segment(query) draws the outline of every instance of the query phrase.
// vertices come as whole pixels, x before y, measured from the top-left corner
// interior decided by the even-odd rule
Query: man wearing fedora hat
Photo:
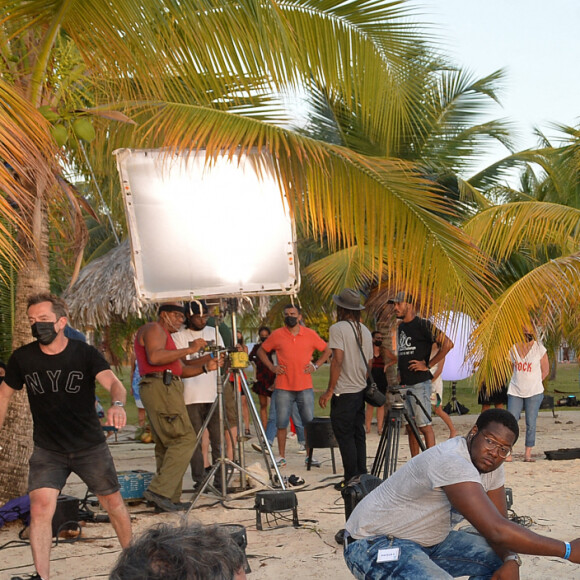
[[[369,365],[373,357],[372,335],[368,328],[360,322],[360,314],[364,307],[361,303],[359,292],[350,288],[344,288],[339,295],[333,295],[333,300],[337,307],[337,323],[329,328],[329,346],[332,352],[329,382],[327,391],[319,397],[320,407],[325,408],[329,400],[331,401],[331,422],[341,455],[344,472],[344,480],[339,486],[344,485],[353,477],[367,473],[364,393]]]
[[[414,396],[406,396],[405,403],[410,414],[414,416],[419,430],[424,437],[427,449],[436,444],[430,416],[415,402],[417,398],[426,410],[430,408],[431,382],[435,371],[434,366],[444,359],[453,346],[453,342],[429,320],[419,317],[416,312],[413,297],[405,292],[400,292],[388,300],[388,304],[393,304],[396,317],[400,320],[397,332],[397,352],[401,391],[404,395],[410,391]],[[420,452],[420,448],[408,424],[407,431],[411,453],[414,457]],[[440,348],[433,358],[429,357],[434,343]]]

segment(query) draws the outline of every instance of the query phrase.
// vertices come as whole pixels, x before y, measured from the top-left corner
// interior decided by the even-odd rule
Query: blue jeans
[[[511,395],[508,394],[508,410],[518,421],[523,408],[525,411],[525,420],[526,426],[525,447],[535,447],[536,422],[540,406],[544,397],[543,392],[530,397],[524,398]]]
[[[446,580],[467,575],[472,580],[489,580],[497,569],[504,563],[481,535],[460,531],[451,531],[444,541],[431,547],[423,547],[409,540],[391,539],[385,536],[377,536],[348,543],[344,553],[346,564],[355,577],[361,580]],[[395,561],[377,563],[378,551],[393,547],[400,547],[399,559]]]
[[[299,391],[291,391],[279,389],[275,389],[272,399],[276,398],[277,429],[287,429],[291,411],[295,404],[298,410],[298,414],[301,420],[301,434],[297,428],[297,435],[299,442],[304,442],[304,431],[303,426],[307,423],[312,421],[314,417],[314,392],[312,388]]]
[[[271,446],[272,445],[277,433],[277,423],[276,400],[274,392],[270,401],[268,420],[266,428],[266,437]],[[291,416],[295,426],[298,442],[301,444],[305,444],[304,426],[303,426],[298,409],[297,405],[295,402],[292,407],[292,411]]]
[[[411,391],[421,403],[427,412],[428,414],[431,407],[431,403],[430,399],[431,395],[431,379],[423,382],[408,386],[401,386],[400,392],[406,395],[405,402],[406,409],[410,415],[415,417],[415,420],[418,427],[423,427],[432,424],[431,417],[425,413],[417,403],[414,397],[407,395],[408,391]]]

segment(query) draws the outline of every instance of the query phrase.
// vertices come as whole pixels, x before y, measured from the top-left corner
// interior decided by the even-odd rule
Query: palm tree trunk
[[[27,490],[28,463],[32,448],[32,422],[26,388],[13,394],[3,427],[0,431],[0,445],[3,449],[0,459],[0,505],[8,500],[25,494]],[[15,300],[15,316],[12,346],[15,349],[33,340],[27,319],[26,306],[28,295],[49,290],[48,243],[48,231],[46,206],[40,195],[37,200],[31,224],[34,231],[35,246],[21,240],[21,246],[24,262],[18,273]]]

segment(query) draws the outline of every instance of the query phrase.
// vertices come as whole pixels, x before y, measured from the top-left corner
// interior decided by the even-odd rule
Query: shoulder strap
[[[365,357],[364,354],[360,340],[353,323],[349,319],[347,322],[349,323],[352,329],[355,336],[355,339],[359,348],[362,357],[369,376],[371,375],[370,366],[369,368],[368,362]]]

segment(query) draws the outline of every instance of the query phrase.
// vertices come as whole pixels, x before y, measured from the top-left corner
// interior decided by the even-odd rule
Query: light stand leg
[[[242,391],[246,398],[246,402],[250,411],[250,417],[253,422],[263,451],[264,461],[268,471],[270,479],[274,485],[276,483],[273,478],[265,449],[267,450],[270,459],[281,487],[285,491],[285,487],[282,476],[277,466],[273,452],[266,438],[265,432],[260,418],[254,403],[252,396],[242,369],[235,368],[233,369],[237,408],[238,410],[238,441],[240,465],[240,470],[245,472],[245,457],[244,452],[243,423],[241,397]],[[236,313],[233,308],[231,316],[232,318],[232,333],[233,337],[237,337]],[[242,478],[242,488],[245,488],[245,478]]]
[[[262,449],[265,464],[268,470],[269,476],[272,483],[276,484],[272,476],[270,465],[271,464],[276,474],[279,483],[283,490],[286,490],[281,473],[277,465],[273,451],[267,439],[263,425],[260,418],[259,413],[256,407],[246,380],[241,370],[237,369],[240,374],[240,380],[242,389],[245,395],[250,413],[250,417],[256,428],[256,434]]]

